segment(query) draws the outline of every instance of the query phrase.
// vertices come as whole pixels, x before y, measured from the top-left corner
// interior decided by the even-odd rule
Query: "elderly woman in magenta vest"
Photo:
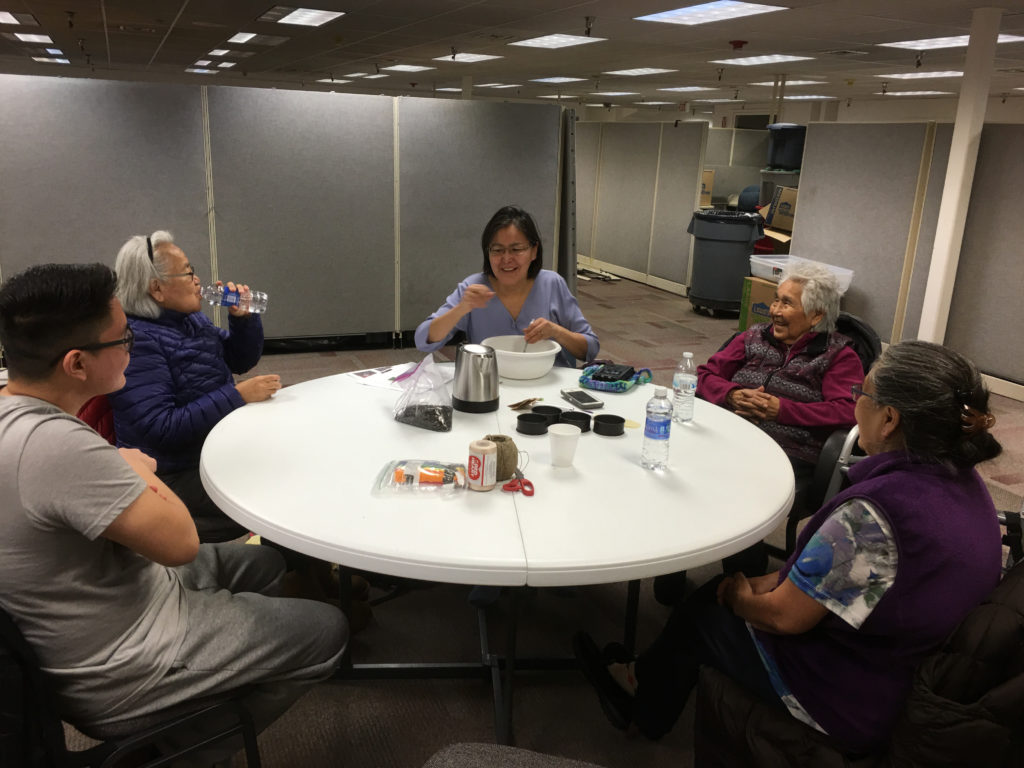
[[[659,639],[633,662],[617,645],[601,650],[582,632],[574,640],[574,648],[610,719],[622,729],[633,721],[645,735],[655,739],[670,730],[683,709],[701,664],[711,664],[736,680],[756,696],[831,736],[839,748],[866,753],[883,747],[909,693],[915,668],[1000,581],[1001,545],[996,509],[974,465],[999,454],[1002,448],[989,431],[995,420],[988,410],[989,395],[976,368],[958,353],[926,342],[904,342],[888,348],[862,383],[853,387],[860,444],[868,456],[850,469],[851,486],[832,499],[812,517],[798,539],[796,551],[778,572],[748,580],[743,574],[711,580],[675,609]]]

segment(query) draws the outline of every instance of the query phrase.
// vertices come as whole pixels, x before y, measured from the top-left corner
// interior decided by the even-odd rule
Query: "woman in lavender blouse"
[[[464,279],[441,307],[415,329],[415,344],[423,352],[434,351],[448,342],[457,330],[463,331],[470,342],[479,343],[492,336],[522,334],[529,344],[551,338],[562,346],[555,363],[567,367],[576,367],[577,360],[592,361],[599,351],[599,340],[586,320],[563,278],[554,271],[542,269],[543,248],[537,227],[529,213],[515,206],[506,206],[497,211],[488,223],[482,234],[483,270]]]

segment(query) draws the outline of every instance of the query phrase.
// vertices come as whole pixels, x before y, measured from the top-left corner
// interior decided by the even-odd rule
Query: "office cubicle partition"
[[[558,106],[221,87],[153,84],[0,75],[0,265],[4,275],[43,261],[112,262],[121,243],[130,236],[169,227],[204,279],[239,279],[271,294],[265,322],[268,338],[329,337],[410,331],[451,292],[460,279],[481,268],[480,232],[496,208],[517,202],[535,215],[546,247],[545,266],[551,266],[558,247],[555,219],[573,216],[571,209],[557,212],[561,159],[574,148],[560,137],[563,111]]]

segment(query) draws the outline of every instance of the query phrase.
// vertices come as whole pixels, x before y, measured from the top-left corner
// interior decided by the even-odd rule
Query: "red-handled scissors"
[[[522,471],[517,468],[515,471],[515,476],[501,487],[503,491],[513,492],[520,491],[526,496],[534,496],[534,487],[531,481],[524,477]]]

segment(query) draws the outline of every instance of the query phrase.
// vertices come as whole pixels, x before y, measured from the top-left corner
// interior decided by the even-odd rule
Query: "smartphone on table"
[[[589,393],[582,389],[564,389],[560,391],[563,398],[578,408],[589,410],[600,408],[603,406],[603,402]]]

